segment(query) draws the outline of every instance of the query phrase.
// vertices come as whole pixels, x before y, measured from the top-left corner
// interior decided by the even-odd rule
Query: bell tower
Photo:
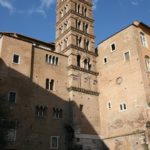
[[[100,126],[99,119],[100,121],[99,114],[99,106],[98,97],[99,95],[97,85],[97,80],[98,72],[96,72],[96,59],[97,55],[95,51],[94,44],[94,40],[93,23],[94,21],[92,15],[92,4],[91,0],[57,0],[56,9],[56,52],[66,55],[68,58],[68,91],[70,100],[72,104],[72,110],[73,114],[72,121],[72,126],[74,130],[74,145],[81,147],[84,149],[92,148],[93,145],[97,149],[99,148],[97,142],[99,135],[99,130]]]

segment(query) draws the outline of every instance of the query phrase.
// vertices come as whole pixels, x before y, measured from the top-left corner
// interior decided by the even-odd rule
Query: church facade
[[[91,0],[57,0],[56,5],[56,39],[54,43],[48,43],[41,41],[15,33],[0,33],[0,97],[8,101],[12,116],[9,121],[15,121],[15,128],[12,128],[8,134],[8,138],[9,144],[7,149],[18,150],[42,150],[47,149],[54,150],[56,149],[63,150],[132,150],[136,149],[141,150],[150,149],[150,135],[149,130],[150,126],[149,115],[149,110],[150,102],[149,97],[150,89],[149,85],[150,57],[149,47],[150,45],[150,27],[137,21],[98,44],[95,49],[93,25],[92,8]]]

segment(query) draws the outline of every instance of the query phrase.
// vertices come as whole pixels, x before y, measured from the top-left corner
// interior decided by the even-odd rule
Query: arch
[[[53,90],[54,88],[54,82],[53,78],[50,82],[50,90]]]
[[[81,60],[81,56],[79,55],[77,55],[77,66],[80,67]]]
[[[49,79],[47,77],[45,86],[48,91],[49,89]]]
[[[84,62],[84,69],[87,69],[88,67],[88,59],[84,59],[83,64]]]
[[[80,12],[80,4],[78,4],[77,11],[79,14]]]
[[[83,61],[83,68],[87,70],[91,70],[92,65],[90,63],[90,58],[85,58]]]
[[[56,57],[56,59],[55,64],[58,65],[58,57]]]
[[[84,11],[84,16],[87,16],[87,8],[85,8]]]
[[[148,72],[150,72],[150,57],[147,55],[146,54],[145,59],[146,67]]]
[[[147,41],[144,33],[142,32],[140,32],[140,36],[141,44],[145,47],[147,47]]]
[[[46,60],[45,58],[46,63],[49,63],[49,57],[47,53],[46,56]]]
[[[49,58],[49,62],[51,65],[52,60],[52,56],[50,54]]]
[[[52,59],[52,63],[50,64],[55,64],[55,56],[53,56]]]
[[[59,111],[59,118],[63,118],[63,110],[61,108]]]

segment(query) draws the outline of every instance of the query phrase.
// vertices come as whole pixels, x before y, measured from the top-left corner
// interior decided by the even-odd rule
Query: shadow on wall
[[[13,119],[17,120],[16,129],[16,141],[9,143],[8,148],[10,147],[14,149],[27,150],[32,150],[37,149],[35,150],[53,149],[52,147],[57,146],[57,137],[59,137],[59,148],[62,150],[77,150],[83,149],[82,145],[78,144],[78,140],[74,138],[74,132],[72,118],[72,106],[78,108],[76,104],[66,99],[61,99],[63,98],[57,96],[50,91],[47,90],[34,83],[31,78],[27,77],[20,73],[6,66],[6,65],[2,59],[0,59],[0,96],[8,100],[9,94],[11,92],[16,92],[16,102],[8,102],[12,113]],[[79,111],[82,118],[88,127],[93,133],[93,134],[97,135],[96,132],[88,121],[88,120],[81,111]],[[100,150],[108,150],[103,141],[99,139],[98,148]]]

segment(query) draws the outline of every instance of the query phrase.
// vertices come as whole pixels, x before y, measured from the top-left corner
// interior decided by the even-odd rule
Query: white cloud
[[[40,0],[41,3],[40,7],[43,8],[49,8],[51,5],[52,4],[56,1],[54,0]]]
[[[11,0],[0,0],[0,6],[6,8],[10,11],[10,13],[14,12],[15,9],[11,2]]]
[[[29,10],[28,12],[29,14],[38,13],[44,16],[45,18],[46,16],[46,9],[50,8],[51,6],[55,1],[56,0],[40,0],[40,5],[38,7],[34,7]]]
[[[98,1],[99,0],[92,0],[93,6],[93,10],[96,9]]]
[[[130,3],[135,6],[139,5],[142,1],[143,3],[143,0],[130,0]]]

